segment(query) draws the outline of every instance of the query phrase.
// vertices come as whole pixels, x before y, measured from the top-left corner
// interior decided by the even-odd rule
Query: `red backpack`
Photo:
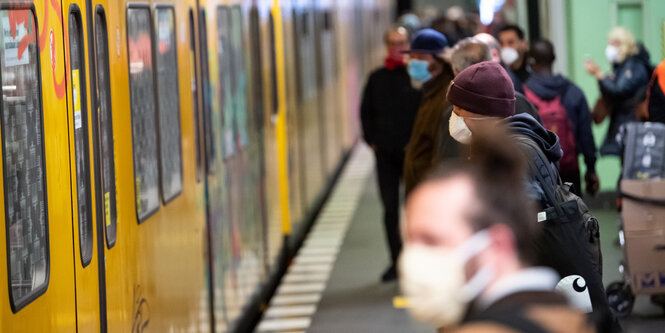
[[[563,152],[563,156],[559,162],[560,172],[566,172],[579,169],[575,137],[573,130],[573,125],[568,117],[567,112],[561,101],[561,96],[558,96],[551,100],[543,100],[525,86],[524,88],[527,99],[537,107],[538,113],[545,128],[555,133],[559,138],[560,145]]]

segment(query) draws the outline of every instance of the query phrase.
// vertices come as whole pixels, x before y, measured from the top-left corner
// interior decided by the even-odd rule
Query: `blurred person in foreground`
[[[384,225],[388,244],[390,252],[391,264],[382,276],[382,281],[387,282],[396,279],[396,262],[402,245],[399,230],[399,192],[400,182],[403,172],[405,148],[411,135],[411,131],[419,104],[419,92],[411,87],[410,77],[407,72],[404,51],[409,50],[409,38],[407,30],[402,27],[393,27],[386,32],[384,38],[387,54],[384,66],[373,72],[369,77],[363,93],[361,108],[361,119],[364,139],[375,153],[379,189],[384,211]]]
[[[526,95],[532,103],[538,106],[546,128],[556,133],[559,139],[564,154],[559,163],[559,170],[562,181],[572,183],[574,193],[581,196],[581,182],[578,155],[582,153],[586,166],[585,180],[587,193],[594,196],[599,188],[599,181],[595,171],[596,157],[596,149],[591,128],[591,119],[588,105],[585,97],[581,89],[573,83],[561,75],[554,75],[552,69],[553,64],[556,58],[553,44],[546,40],[540,40],[533,43],[530,48],[528,60],[532,69],[532,74],[525,84]]]
[[[445,35],[431,29],[423,29],[414,36],[409,53],[408,71],[411,78],[412,86],[422,91],[421,99],[412,132],[406,150],[404,169],[404,177],[406,196],[410,193],[425,175],[438,161],[437,153],[439,125],[444,111],[448,105],[446,98],[446,90],[453,76],[451,67],[443,58],[443,54],[448,45]]]
[[[569,306],[565,297],[553,291],[560,277],[550,268],[534,266],[535,258],[533,243],[540,231],[540,225],[532,221],[537,212],[528,199],[522,185],[526,175],[526,162],[523,155],[514,148],[508,135],[493,127],[481,125],[485,130],[475,136],[471,149],[472,159],[445,163],[433,171],[415,190],[407,202],[406,211],[407,218],[405,247],[400,260],[400,285],[409,303],[409,310],[414,317],[444,332],[575,332],[596,332],[583,313]]]
[[[518,25],[506,25],[499,30],[498,38],[502,48],[501,53],[501,58],[510,71],[512,71],[523,84],[530,77],[531,71],[526,60],[528,49],[528,42],[526,41],[524,32]]]
[[[484,34],[483,41],[474,37],[465,38],[456,45],[452,54],[451,61],[452,68],[455,75],[471,65],[485,61],[492,61],[499,63],[498,56],[496,57],[489,44],[496,43],[498,49],[498,43],[491,35]],[[449,129],[450,125],[449,120],[452,114],[452,104],[445,112],[442,119],[439,131],[440,138],[437,153],[441,161],[452,158],[457,158],[460,154],[460,144],[451,137]],[[536,120],[540,121],[537,110],[526,98],[523,94],[515,91],[515,113],[527,113],[534,117]]]
[[[605,116],[610,115],[610,126],[599,152],[603,155],[612,155],[619,156],[621,152],[620,146],[616,140],[616,136],[621,125],[627,122],[639,120],[636,111],[636,106],[644,100],[647,86],[651,75],[649,56],[645,49],[640,50],[632,33],[624,28],[616,27],[608,33],[608,44],[605,51],[607,60],[612,64],[612,73],[607,75],[603,73],[598,65],[592,60],[585,60],[585,67],[588,73],[597,79],[604,104],[601,108],[595,111],[594,120],[598,124]]]

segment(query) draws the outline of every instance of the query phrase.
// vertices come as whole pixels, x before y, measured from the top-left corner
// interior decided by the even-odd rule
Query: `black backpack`
[[[585,279],[593,307],[594,317],[602,318],[599,327],[601,332],[617,332],[621,330],[620,326],[610,311],[602,280],[602,259],[600,247],[598,221],[590,212],[583,200],[570,191],[570,184],[562,184],[557,171],[551,167],[551,164],[538,145],[528,137],[516,135],[515,139],[523,146],[529,164],[531,176],[540,184],[548,204],[546,208],[538,214],[538,221],[543,224],[541,235],[535,242],[538,264],[555,269],[562,278],[572,275],[579,275]]]

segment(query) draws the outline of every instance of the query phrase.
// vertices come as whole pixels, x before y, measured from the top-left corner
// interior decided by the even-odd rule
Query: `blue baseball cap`
[[[441,53],[448,45],[446,37],[441,33],[435,30],[431,29],[424,29],[417,32],[413,39],[411,43],[410,50],[403,51],[403,53],[411,53],[415,52],[424,53],[430,53],[432,54]]]

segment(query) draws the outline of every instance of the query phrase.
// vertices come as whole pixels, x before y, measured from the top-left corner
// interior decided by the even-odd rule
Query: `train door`
[[[99,128],[100,118],[96,90],[96,69],[93,62],[94,57],[93,32],[91,11],[84,0],[63,0],[62,11],[66,56],[66,68],[69,124],[69,150],[72,196],[76,285],[77,328],[83,331],[106,330],[106,297],[104,259],[106,245],[114,245],[115,231],[114,217],[115,197],[113,182],[113,161],[104,158],[104,166],[100,162],[100,133],[108,135],[106,129]],[[112,143],[105,140],[105,147]],[[103,110],[108,111],[105,104]]]
[[[0,213],[3,227],[0,235],[0,267],[4,272],[0,273],[0,332],[31,332],[76,331],[76,319],[74,274],[75,258],[72,254],[73,232],[68,152],[68,123],[72,117],[68,113],[65,91],[62,20],[59,2],[27,2],[1,1],[0,6],[0,20],[3,28],[0,33],[0,78],[2,82],[2,102],[0,106],[0,152],[2,156],[0,184]]]

